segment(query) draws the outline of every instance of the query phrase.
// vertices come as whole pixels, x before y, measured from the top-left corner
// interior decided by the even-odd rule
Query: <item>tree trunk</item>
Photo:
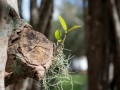
[[[21,18],[23,18],[22,15],[22,0],[18,0],[18,4],[19,14]]]
[[[108,90],[109,88],[108,76],[110,75],[108,74],[109,68],[109,64],[111,61],[114,62],[114,79],[116,83],[117,87],[118,90],[120,89],[119,86],[118,87],[120,81],[119,76],[119,70],[118,70],[120,65],[119,62],[120,57],[119,54],[120,51],[119,46],[119,39],[118,39],[120,36],[119,29],[119,18],[117,12],[117,10],[114,3],[114,0],[88,0],[89,5],[88,10],[88,14],[87,18],[88,20],[86,32],[87,45],[87,49],[88,67],[88,89],[91,90]]]
[[[115,35],[111,37],[114,39],[113,44],[115,46],[111,47],[113,48],[114,56],[114,61],[113,59],[114,67],[114,80],[113,78],[114,82],[114,86],[113,86],[114,88],[116,84],[117,90],[120,90],[120,69],[119,71],[120,65],[120,41],[119,43],[120,35],[120,10],[119,12],[120,8],[118,3],[120,3],[119,1],[115,0],[108,0],[109,2],[108,3],[109,7],[108,11],[109,9],[110,13],[113,25],[114,34]],[[114,2],[117,1],[117,3]]]
[[[88,67],[88,89],[91,90],[107,90],[109,88],[108,77],[109,65],[110,61],[110,57],[111,53],[112,53],[110,47],[111,49],[111,33],[114,34],[112,30],[111,29],[111,21],[108,9],[107,2],[108,4],[107,0],[103,1],[104,0],[88,0],[89,5],[88,8],[87,24],[86,35],[87,45],[87,49]]]
[[[49,31],[48,32],[50,31],[49,28],[46,27],[49,27],[49,23],[51,19],[52,15],[53,7],[53,0],[49,0],[49,3],[47,0],[43,0],[41,1],[41,5],[39,9],[36,4],[36,0],[32,0],[29,2],[31,2],[30,6],[31,4],[30,8],[31,12],[30,10],[31,14],[30,24],[33,25],[33,28],[40,32],[44,34],[46,33],[46,35],[48,34],[45,32]]]
[[[38,20],[40,20],[39,17],[39,8],[37,6],[37,0],[30,0],[30,23],[33,27],[36,31],[37,30],[37,26],[40,21]],[[39,30],[38,29],[38,31],[39,31]]]
[[[13,83],[24,78],[29,77],[30,77],[36,80],[41,80],[44,76],[46,69],[48,69],[51,64],[52,60],[53,47],[53,43],[48,40],[44,35],[33,30],[31,26],[21,19],[18,12],[18,7],[17,0],[0,0],[0,52],[0,61],[1,65],[0,70],[0,90],[5,90],[5,88],[4,87]],[[4,83],[4,75],[5,77],[5,86]],[[6,67],[6,74],[5,71],[5,65]],[[7,60],[7,65],[6,63]],[[7,55],[8,53],[8,56]],[[7,59],[8,58],[8,61]]]
[[[7,58],[7,53],[8,41],[9,37],[11,34],[14,28],[11,24],[11,23],[7,21],[12,18],[9,16],[11,15],[9,15],[12,10],[15,10],[16,12],[16,14],[18,14],[17,7],[17,3],[16,2],[18,1],[15,0],[11,2],[11,0],[7,1],[8,0],[0,0],[0,52],[1,50],[0,55],[0,61],[1,65],[0,70],[0,77],[1,75],[0,80],[0,90],[4,90],[5,89],[4,86],[4,77],[5,69]],[[14,3],[15,3],[15,5],[13,9],[12,7]],[[13,21],[12,19],[11,21]]]
[[[116,0],[114,1],[116,6],[119,18],[120,21],[120,0]]]
[[[5,67],[7,59],[7,50],[8,42],[8,38],[6,37],[2,38],[4,37],[0,37],[0,52],[1,50],[0,57],[0,61],[1,65],[0,70],[0,77],[1,75],[0,80],[0,90],[4,90],[4,79]]]

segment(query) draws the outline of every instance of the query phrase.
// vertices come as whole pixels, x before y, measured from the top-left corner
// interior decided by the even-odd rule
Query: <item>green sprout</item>
[[[61,31],[60,30],[56,30],[55,35],[55,37],[59,43],[60,42],[62,41],[61,37],[62,37]]]
[[[54,87],[57,90],[63,90],[62,83],[65,82],[69,82],[71,83],[71,87],[72,89],[70,90],[73,90],[73,83],[72,83],[73,81],[71,75],[69,73],[69,65],[70,67],[69,61],[72,57],[70,56],[66,57],[63,52],[64,48],[65,50],[64,46],[64,42],[66,38],[66,35],[71,31],[82,26],[77,25],[73,26],[69,29],[67,31],[67,26],[65,20],[59,15],[58,17],[61,25],[63,29],[65,34],[64,33],[64,37],[62,40],[62,34],[60,30],[56,30],[55,33],[55,38],[57,39],[57,43],[56,48],[54,51],[53,55],[53,59],[52,57],[53,61],[52,64],[48,70],[47,70],[43,79],[43,86],[45,90],[50,90],[50,87]],[[77,82],[75,83],[79,83],[79,84],[81,83]]]
[[[78,25],[75,25],[71,27],[71,28],[67,30],[67,25],[64,19],[59,15],[58,14],[58,18],[63,29],[65,34],[64,37],[65,38],[66,38],[66,34],[67,34],[71,31],[76,29],[77,28],[82,27]],[[56,30],[55,33],[55,37],[57,40],[57,42],[62,42],[63,41],[64,43],[64,38],[63,40],[61,39],[62,37],[61,31],[60,30]]]

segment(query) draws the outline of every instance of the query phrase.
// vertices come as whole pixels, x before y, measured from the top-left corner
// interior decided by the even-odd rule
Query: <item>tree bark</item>
[[[109,13],[107,9],[107,0],[103,1],[104,0],[88,0],[88,11],[87,22],[86,37],[87,43],[86,41],[87,49],[88,67],[88,90],[107,90],[109,86],[108,81],[108,75],[110,59],[110,53],[111,55],[110,46],[110,39],[111,41],[110,32],[111,34],[110,27],[110,18]]]
[[[12,5],[9,1],[5,0],[0,0],[0,52],[1,50],[0,57],[0,61],[1,65],[0,70],[0,77],[1,75],[0,80],[0,90],[4,90],[4,77],[5,69],[7,58],[7,53],[8,41],[9,37],[12,32],[13,28],[14,29],[12,25],[10,28],[11,23],[7,22],[9,21],[7,20],[11,18],[10,15],[9,15],[12,9],[11,7]],[[14,9],[17,10],[16,8]],[[17,11],[15,12],[18,13]]]
[[[109,86],[108,79],[109,74],[108,73],[109,67],[109,63],[112,62],[114,63],[114,81],[117,86],[117,89],[119,90],[120,89],[119,85],[120,81],[120,69],[119,71],[120,65],[120,60],[119,62],[120,56],[119,42],[120,32],[119,34],[120,27],[119,25],[120,23],[118,15],[116,6],[114,2],[116,1],[112,0],[88,0],[89,6],[88,10],[88,14],[87,19],[88,19],[87,26],[86,34],[87,44],[87,49],[88,67],[88,89],[91,90],[108,90]],[[114,87],[113,85],[112,87]]]
[[[99,13],[101,10],[101,4],[100,0],[88,0],[89,4],[88,9],[88,15],[87,17],[89,18],[87,26],[86,36],[87,42],[86,41],[87,47],[87,53],[86,53],[88,60],[88,90],[103,90],[102,83],[102,64],[101,60],[103,59],[102,54],[102,50],[103,46],[101,41],[102,39],[101,34],[102,36],[102,32],[103,31],[99,32],[100,30],[98,29],[101,29],[102,31],[99,19],[100,18]],[[99,2],[99,6],[98,4]]]
[[[120,21],[120,0],[115,0],[115,3],[117,10],[119,18]]]
[[[120,90],[120,84],[119,86],[120,82],[120,69],[119,71],[120,65],[120,45],[119,41],[120,37],[120,17],[119,19],[120,15],[119,9],[120,11],[120,9],[118,5],[117,4],[118,2],[119,4],[119,0],[117,3],[115,3],[115,0],[108,0],[109,9],[108,9],[110,12],[111,17],[113,25],[114,35],[112,38],[114,39],[113,44],[115,46],[111,47],[113,48],[114,56],[114,61],[113,59],[114,67],[114,80],[113,78],[114,82],[114,88],[116,84],[117,90]]]
[[[44,35],[38,32],[32,30],[31,26],[27,25],[26,27],[25,25],[22,31],[16,30],[12,36],[10,37],[8,49],[8,59],[6,68],[6,72],[11,74],[7,75],[6,76],[6,80],[5,78],[6,86],[7,86],[21,79],[23,79],[27,77],[30,77],[38,81],[42,79],[44,76],[45,70],[47,70],[51,64],[52,59],[53,47],[53,43],[48,40]]]
[[[0,57],[0,61],[1,65],[0,70],[0,90],[4,90],[4,78],[5,68],[7,57],[7,50],[8,42],[8,38],[6,37],[4,38],[0,37],[0,44],[1,42],[0,47],[0,52],[1,50]]]
[[[44,76],[46,69],[48,69],[51,64],[52,60],[53,47],[53,43],[48,40],[44,35],[33,30],[31,26],[21,19],[18,12],[18,7],[17,0],[0,0],[0,52],[0,61],[1,65],[0,70],[0,90],[5,90],[5,88],[4,87],[13,83],[24,78],[29,77],[30,77],[36,80],[41,80]],[[4,83],[4,75],[5,77],[5,86]],[[5,71],[5,65],[6,67],[6,74]],[[6,63],[7,60],[7,65]],[[7,50],[8,48],[8,52]],[[7,55],[8,53],[8,56]],[[8,61],[7,59],[8,58]]]

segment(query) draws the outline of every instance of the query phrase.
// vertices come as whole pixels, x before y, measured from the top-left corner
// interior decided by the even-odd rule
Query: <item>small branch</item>
[[[64,35],[64,37],[62,41],[62,46],[64,46],[65,38],[66,40],[66,35]]]

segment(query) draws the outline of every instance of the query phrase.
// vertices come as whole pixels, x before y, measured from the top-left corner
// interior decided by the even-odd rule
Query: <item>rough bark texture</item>
[[[44,33],[43,33],[47,38],[49,36],[50,28],[51,18],[52,20],[53,5],[53,0],[52,1],[52,2],[46,3],[42,3],[43,5],[42,4],[39,8],[36,3],[37,3],[37,0],[30,0],[30,23],[35,30],[41,32],[39,31],[43,31],[36,27],[42,25],[41,23],[42,23],[41,19],[42,17],[43,12],[47,12],[43,15],[46,16],[43,21],[44,22],[45,19],[46,21],[46,23],[44,23],[45,25],[47,22],[47,25],[45,27]],[[26,79],[22,82],[26,83],[28,80],[29,85],[28,83],[28,86],[24,87],[27,88],[25,87],[29,88],[26,90],[30,90],[30,89],[34,90],[38,90],[42,87],[37,87],[36,89],[36,84],[40,84],[40,82],[33,81],[33,80],[29,78],[30,79]],[[10,90],[17,90],[15,89],[19,90],[24,89],[22,87],[24,86],[19,84],[23,84],[20,82],[21,83],[18,82],[13,85],[9,86],[11,88],[12,87],[14,88]],[[18,0],[18,4],[20,13],[19,12],[20,16],[22,16],[21,13],[22,9],[21,11],[21,6],[22,0]],[[42,6],[44,10],[46,7],[46,11],[40,12],[39,13],[41,6]],[[20,88],[19,86],[19,89],[17,89],[18,85],[23,86]],[[46,2],[48,0],[42,0]],[[40,18],[39,16],[40,14]],[[30,80],[30,83],[29,82]],[[30,84],[31,83],[31,86]],[[8,87],[7,88],[8,90]]]
[[[10,14],[11,13],[13,13],[11,11],[15,10],[10,6],[12,6],[12,2],[11,4],[8,2],[12,0],[6,1],[8,0],[0,0],[0,61],[1,65],[0,70],[0,90],[4,90],[4,79],[5,67],[7,59],[7,53],[8,41],[9,37],[11,34],[14,28],[15,30],[15,27],[13,27],[17,25],[14,25],[14,21],[14,20],[10,18],[12,18]],[[17,11],[16,12],[17,14]]]
[[[17,0],[0,0],[0,62],[2,67],[0,67],[0,90],[4,90],[4,75],[5,77],[5,85],[7,86],[20,80],[27,77],[30,77],[36,80],[41,80],[44,76],[46,69],[48,69],[51,64],[52,60],[53,47],[53,43],[51,42],[42,34],[33,30],[31,26],[29,25],[19,17],[18,9],[17,4]],[[5,64],[6,66],[6,74],[5,71]],[[7,65],[6,63],[7,60]],[[8,48],[8,52],[7,50]],[[4,74],[5,72],[5,76]]]
[[[43,34],[40,34],[40,33],[33,30],[32,30],[31,26],[27,26],[29,25],[25,26],[24,27],[22,31],[18,30],[17,32],[17,29],[11,37],[10,37],[8,49],[8,58],[6,68],[6,72],[11,74],[9,75],[7,75],[6,78],[5,83],[6,81],[6,86],[15,82],[22,78],[30,77],[38,81],[42,79],[44,76],[45,70],[48,69],[51,64],[52,60],[53,47],[53,43],[48,40]]]

